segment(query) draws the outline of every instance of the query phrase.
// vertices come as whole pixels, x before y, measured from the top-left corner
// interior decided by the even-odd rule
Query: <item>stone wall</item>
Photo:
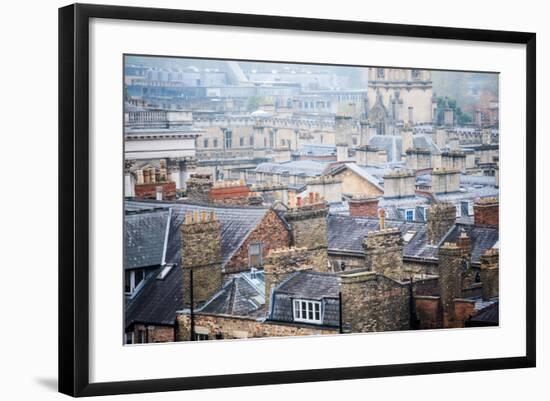
[[[481,257],[481,263],[480,272],[482,287],[482,296],[484,300],[500,296],[499,295],[499,250],[491,248],[486,250],[484,254]]]
[[[416,177],[413,171],[407,170],[399,170],[388,173],[384,175],[384,197],[406,197],[415,195],[415,191]]]
[[[410,329],[410,315],[409,292],[408,284],[401,283],[374,272],[360,272],[342,275],[342,323],[345,332],[371,332],[405,330]]]
[[[291,236],[284,224],[274,211],[270,209],[255,229],[249,235],[240,247],[234,254],[229,262],[225,266],[225,273],[232,273],[249,270],[248,254],[249,244],[261,243],[262,258],[264,265],[268,254],[271,250],[289,246],[291,242]]]
[[[368,270],[386,275],[400,280],[403,273],[403,239],[400,230],[396,228],[392,228],[369,232],[365,237],[363,244],[365,255],[365,266]]]
[[[187,197],[191,200],[205,202],[209,202],[209,192],[213,185],[212,176],[209,174],[194,174],[190,176],[186,183],[186,189]]]
[[[456,216],[456,206],[450,203],[438,203],[430,206],[428,210],[427,228],[428,232],[428,240],[431,245],[436,245],[441,239],[451,228],[455,224]]]
[[[223,339],[251,338],[266,337],[289,336],[298,336],[328,334],[337,334],[339,329],[333,329],[301,325],[274,323],[268,321],[264,322],[249,318],[224,315],[195,314],[194,318],[195,332],[208,335],[210,339],[216,339],[216,334]],[[190,316],[187,314],[180,314],[177,316],[178,324],[178,341],[188,341],[190,338]]]
[[[431,189],[433,193],[449,193],[456,192],[460,190],[460,174],[459,170],[444,168],[443,167],[432,170],[432,176]]]
[[[221,260],[221,226],[214,213],[186,213],[185,220],[180,226],[181,234],[181,265],[183,270],[184,292],[184,304],[188,307],[191,303],[190,297],[191,269],[193,272],[193,293],[194,303],[197,304],[206,300],[220,290],[222,283]]]
[[[290,209],[285,213],[285,217],[291,227],[292,239],[292,245],[298,248],[307,248],[310,252],[310,257],[317,271],[324,272],[329,271],[328,256],[327,252],[328,242],[327,225],[326,220],[328,209],[325,202],[318,202],[299,206]]]

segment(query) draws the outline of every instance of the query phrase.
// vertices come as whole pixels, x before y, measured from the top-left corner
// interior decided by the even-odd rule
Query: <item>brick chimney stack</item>
[[[466,260],[470,260],[471,256],[471,240],[470,238],[464,229],[461,229],[459,235],[457,239],[457,246],[461,249],[462,253],[462,257],[468,259]]]
[[[206,202],[208,202],[209,198],[209,193],[213,185],[212,174],[193,174],[187,181],[186,185],[187,197],[191,200]]]
[[[374,218],[378,217],[378,206],[379,198],[375,197],[363,196],[358,196],[348,201],[349,209],[350,216],[359,217],[369,217]]]
[[[221,226],[214,213],[194,211],[195,212],[186,212],[184,222],[180,225],[181,243],[181,264],[183,272],[183,287],[184,305],[188,308],[191,304],[190,294],[191,280],[191,269],[193,273],[193,292],[194,304],[197,305],[205,301],[221,289],[222,283],[221,230]]]
[[[498,228],[499,226],[499,200],[496,198],[486,198],[478,200],[474,203],[474,224],[479,225],[492,226]]]

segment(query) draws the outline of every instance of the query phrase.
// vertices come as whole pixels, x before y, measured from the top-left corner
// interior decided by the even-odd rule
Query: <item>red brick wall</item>
[[[248,270],[248,245],[252,243],[262,242],[262,260],[264,260],[271,249],[274,249],[289,246],[291,241],[290,234],[282,222],[273,210],[269,210],[256,228],[243,243],[241,247],[237,250],[229,262],[225,265],[225,271],[229,273],[244,271]]]
[[[135,197],[141,199],[156,199],[156,188],[162,186],[163,200],[174,200],[176,197],[176,186],[175,182],[165,182],[161,183],[135,184]]]
[[[474,204],[474,224],[479,225],[499,226],[499,205],[498,201],[479,201]]]
[[[367,217],[374,217],[374,218],[378,217],[378,199],[353,199],[348,202],[350,216]]]
[[[238,204],[246,204],[248,201],[248,197],[250,193],[248,186],[244,185],[238,185],[240,186],[222,187],[215,187],[210,189],[209,194],[209,199],[213,202],[223,203]]]
[[[457,299],[455,302],[455,311],[456,327],[464,327],[464,322],[472,316],[474,315],[475,301],[467,300],[461,300]]]
[[[420,322],[420,329],[435,329],[441,327],[441,320],[440,318],[441,312],[439,300],[439,297],[422,296],[418,296],[413,299],[415,300],[416,314]]]
[[[150,325],[136,324],[134,327],[134,341],[137,343],[139,340],[139,332],[144,330],[145,334],[145,340],[147,343],[170,342],[174,342],[174,327],[168,326],[158,326]]]

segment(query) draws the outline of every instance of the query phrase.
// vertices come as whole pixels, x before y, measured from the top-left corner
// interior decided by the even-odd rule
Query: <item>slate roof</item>
[[[180,226],[184,218],[185,212],[197,210],[215,211],[221,224],[222,239],[221,237],[222,259],[223,266],[228,262],[233,254],[270,209],[265,208],[243,207],[210,206],[202,204],[188,204],[159,201],[138,201],[126,200],[125,205],[125,210],[144,210],[162,207],[171,209],[171,215],[166,252],[166,264],[175,264],[164,279],[160,280],[156,278],[161,269],[156,270],[153,276],[147,279],[143,286],[133,298],[126,300],[125,311],[125,323],[126,327],[135,322],[143,322],[154,324],[173,325],[177,310],[183,309],[183,301],[182,297],[183,279],[180,268]],[[239,286],[239,291],[243,291],[244,286]],[[235,310],[243,310],[240,306]]]
[[[185,203],[180,202],[146,201],[129,200],[125,202],[126,208],[138,209],[140,208],[145,209],[157,206],[170,207],[174,224],[178,229],[171,233],[169,238],[168,247],[177,248],[179,253],[180,241],[179,227],[183,221],[186,212],[202,211],[215,212],[217,217],[221,224],[221,240],[222,268],[226,265],[248,236],[268,212],[270,208],[262,207],[252,207],[248,206],[244,207],[235,206],[213,205],[187,202]]]
[[[242,273],[235,276],[228,281],[223,287],[221,291],[216,294],[204,304],[196,313],[220,314],[244,317],[248,317],[259,318],[264,317],[265,293],[265,285],[263,279],[263,272],[257,272],[255,282],[250,277],[250,273]]]
[[[322,321],[322,326],[328,326],[339,327],[339,302],[340,280],[339,275],[328,273],[323,273],[308,271],[300,271],[292,274],[274,289],[271,302],[269,320],[285,322],[294,322],[293,313],[293,307],[292,303],[293,299],[299,299],[321,301]]]
[[[164,263],[165,251],[167,244],[167,239],[170,217],[170,211],[165,209],[140,212],[125,215],[125,232],[124,236],[125,242],[125,269],[132,269],[144,267],[159,266]]]
[[[373,135],[369,141],[369,145],[382,150],[386,151],[387,155],[389,161],[397,161],[401,160],[401,155],[406,151],[402,147],[402,137],[399,135]],[[413,137],[413,147],[427,149],[432,153],[439,153],[440,150],[430,137],[421,134],[415,134]]]
[[[497,299],[497,301],[482,309],[468,321],[470,323],[488,325],[499,325],[499,303]]]
[[[322,144],[304,144],[297,150],[292,154],[296,155],[315,156],[319,156],[336,155],[336,148],[334,145]]]
[[[457,223],[442,240],[444,242],[455,242],[460,234],[461,230],[464,230],[470,238],[472,247],[471,261],[474,265],[480,263],[480,257],[486,249],[491,248],[498,244],[499,238],[499,231],[496,227],[472,225]]]
[[[364,253],[362,244],[365,236],[368,232],[379,230],[379,220],[375,218],[356,217],[340,215],[329,215],[327,219],[328,241],[328,248],[329,252],[337,253],[339,252],[352,253],[359,255]],[[406,221],[386,220],[386,227],[391,228],[399,228],[402,234],[411,231],[416,232],[410,241],[404,244],[404,257],[437,260],[437,247],[428,244],[426,224],[422,223]]]

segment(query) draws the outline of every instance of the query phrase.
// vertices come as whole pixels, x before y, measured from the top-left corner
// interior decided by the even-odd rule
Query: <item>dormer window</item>
[[[318,324],[322,324],[321,309],[321,302],[317,301],[296,299],[293,303],[293,311],[294,321]]]
[[[145,273],[144,269],[135,269],[131,270],[125,270],[125,295],[133,296],[141,287],[144,281],[145,277]]]
[[[414,219],[414,209],[406,209],[405,212],[405,220],[409,221],[413,221]]]

